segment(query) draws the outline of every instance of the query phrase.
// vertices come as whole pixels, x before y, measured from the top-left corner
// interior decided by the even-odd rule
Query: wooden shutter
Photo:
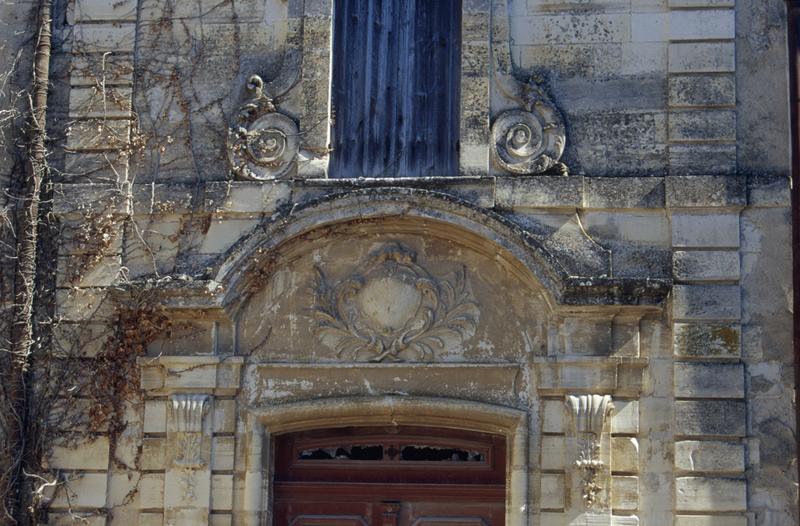
[[[331,141],[331,148],[330,177],[390,177],[445,176],[458,175],[461,0],[334,0],[334,10]]]

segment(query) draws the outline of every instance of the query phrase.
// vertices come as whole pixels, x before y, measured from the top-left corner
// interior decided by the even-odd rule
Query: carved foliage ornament
[[[321,342],[335,351],[338,357],[354,360],[385,361],[398,361],[406,359],[433,360],[435,352],[460,343],[474,334],[479,318],[478,306],[471,292],[465,268],[456,273],[451,280],[437,279],[416,263],[415,253],[400,244],[392,243],[371,254],[363,266],[350,276],[338,282],[330,282],[319,268],[313,285],[315,302],[312,312],[315,324],[314,331]]]
[[[609,481],[610,475],[610,467],[601,459],[608,453],[602,451],[602,437],[607,420],[614,408],[611,397],[607,395],[568,395],[565,400],[568,411],[572,418],[573,432],[577,440],[578,451],[575,465],[580,473],[584,506],[588,509],[605,508],[605,503],[601,502],[601,496]]]
[[[195,468],[203,466],[206,462],[203,456],[203,421],[209,409],[208,395],[202,394],[177,394],[170,397],[170,408],[174,425],[176,453],[175,460],[175,465],[187,468]]]
[[[566,137],[564,121],[560,112],[537,81],[533,79],[522,90],[522,109],[516,109],[503,112],[495,120],[492,126],[492,158],[499,167],[513,174],[540,174],[549,171],[566,175],[566,167],[559,162],[565,147]]]
[[[270,180],[279,178],[287,174],[291,168],[299,149],[299,130],[297,125],[291,118],[277,110],[274,100],[265,94],[264,81],[256,74],[248,79],[247,89],[251,96],[240,108],[236,125],[229,129],[227,144],[229,162],[233,173],[242,178],[254,180]]]

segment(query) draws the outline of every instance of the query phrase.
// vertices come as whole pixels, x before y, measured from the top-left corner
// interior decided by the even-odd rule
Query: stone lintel
[[[575,360],[542,361],[533,363],[536,377],[535,385],[541,396],[552,396],[578,392],[606,393],[623,397],[636,397],[642,392],[644,371],[647,366],[647,360],[635,358],[598,357]]]
[[[240,387],[240,370],[244,361],[244,357],[198,356],[161,356],[153,358],[143,357],[138,360],[141,372],[141,387],[150,396],[161,396],[179,393],[208,393],[218,395],[235,395]]]

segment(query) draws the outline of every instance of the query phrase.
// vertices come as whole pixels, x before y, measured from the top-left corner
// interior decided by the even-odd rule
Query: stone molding
[[[382,396],[378,397],[354,397],[319,399],[314,401],[283,404],[248,410],[246,416],[247,425],[245,451],[246,472],[244,476],[242,524],[248,526],[260,525],[270,497],[269,477],[265,477],[264,461],[270,457],[270,437],[274,434],[333,427],[381,425],[408,425],[442,427],[506,435],[508,442],[507,462],[508,490],[505,525],[514,526],[528,524],[529,503],[528,478],[528,412],[503,406],[460,400],[406,396]]]
[[[591,357],[591,358],[560,360],[548,359],[533,363],[536,379],[535,385],[538,392],[544,396],[562,395],[568,392],[577,390],[589,392],[599,391],[617,396],[638,396],[642,391],[644,383],[644,372],[649,362],[646,358]]]
[[[366,189],[331,195],[296,206],[272,217],[270,221],[244,238],[227,253],[225,261],[220,263],[214,280],[229,297],[222,302],[237,301],[247,296],[248,282],[240,277],[250,275],[247,270],[264,265],[267,257],[273,265],[288,241],[299,238],[314,230],[356,222],[363,224],[370,220],[405,221],[408,226],[413,221],[423,221],[426,233],[440,228],[446,236],[453,236],[453,228],[461,230],[458,236],[471,236],[495,257],[504,259],[510,268],[518,269],[521,277],[532,286],[539,284],[551,294],[554,304],[583,305],[659,305],[669,291],[669,280],[608,277],[611,271],[610,253],[586,237],[574,240],[581,248],[574,253],[564,252],[554,253],[540,238],[494,211],[481,209],[460,199],[427,190],[388,188],[379,190]],[[586,264],[586,253],[581,250],[591,251],[594,269],[577,268]]]
[[[217,395],[232,395],[237,393],[240,385],[240,370],[244,361],[244,357],[230,356],[226,357],[216,356],[162,356],[153,358],[143,357],[138,359],[141,375],[140,386],[150,396],[158,396],[171,395],[179,393],[205,393]]]
[[[147,216],[152,208],[178,214],[192,211],[234,216],[241,214],[274,214],[279,207],[299,206],[322,196],[371,188],[398,188],[426,190],[468,202],[475,208],[519,212],[541,209],[556,210],[587,210],[684,209],[737,211],[745,207],[768,208],[790,207],[789,177],[705,176],[635,177],[588,177],[574,174],[567,177],[541,175],[536,177],[499,176],[380,179],[314,179],[267,181],[208,182],[197,185],[181,183],[133,184],[134,211]],[[81,218],[85,211],[122,215],[130,213],[125,204],[108,208],[119,189],[109,184],[55,184],[54,213],[61,217]],[[252,199],[234,199],[235,195],[244,196],[263,195],[257,206],[253,206]],[[194,209],[192,198],[202,195]],[[75,209],[74,202],[83,203],[80,210]]]

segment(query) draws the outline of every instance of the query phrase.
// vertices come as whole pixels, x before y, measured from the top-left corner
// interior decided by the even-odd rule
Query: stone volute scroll
[[[458,345],[475,333],[479,317],[478,305],[473,295],[465,267],[458,269],[449,279],[436,277],[418,263],[416,253],[399,243],[388,243],[372,253],[362,265],[343,278],[332,282],[318,266],[313,287],[313,301],[312,314],[315,334],[322,343],[336,352],[337,357],[357,361],[432,361],[438,351]]]
[[[584,519],[593,524],[610,524],[610,487],[611,477],[610,454],[610,416],[614,408],[611,396],[605,395],[581,394],[583,395],[567,395],[565,401],[569,424],[567,440],[568,469],[572,472],[570,492],[570,515],[581,518],[577,523]]]
[[[277,101],[266,94],[264,81],[257,75],[251,75],[246,86],[251,97],[240,106],[236,123],[229,129],[227,143],[228,157],[233,175],[241,178],[260,181],[278,179],[287,175],[294,164],[300,147],[299,130],[298,126],[293,119],[278,110]]]
[[[496,166],[511,174],[522,175],[548,174],[567,175],[567,167],[559,161],[565,149],[566,135],[563,117],[544,89],[540,78],[532,78],[528,83],[524,83],[515,90],[519,93],[513,97],[521,107],[502,112],[495,119],[492,125],[491,157]]]

